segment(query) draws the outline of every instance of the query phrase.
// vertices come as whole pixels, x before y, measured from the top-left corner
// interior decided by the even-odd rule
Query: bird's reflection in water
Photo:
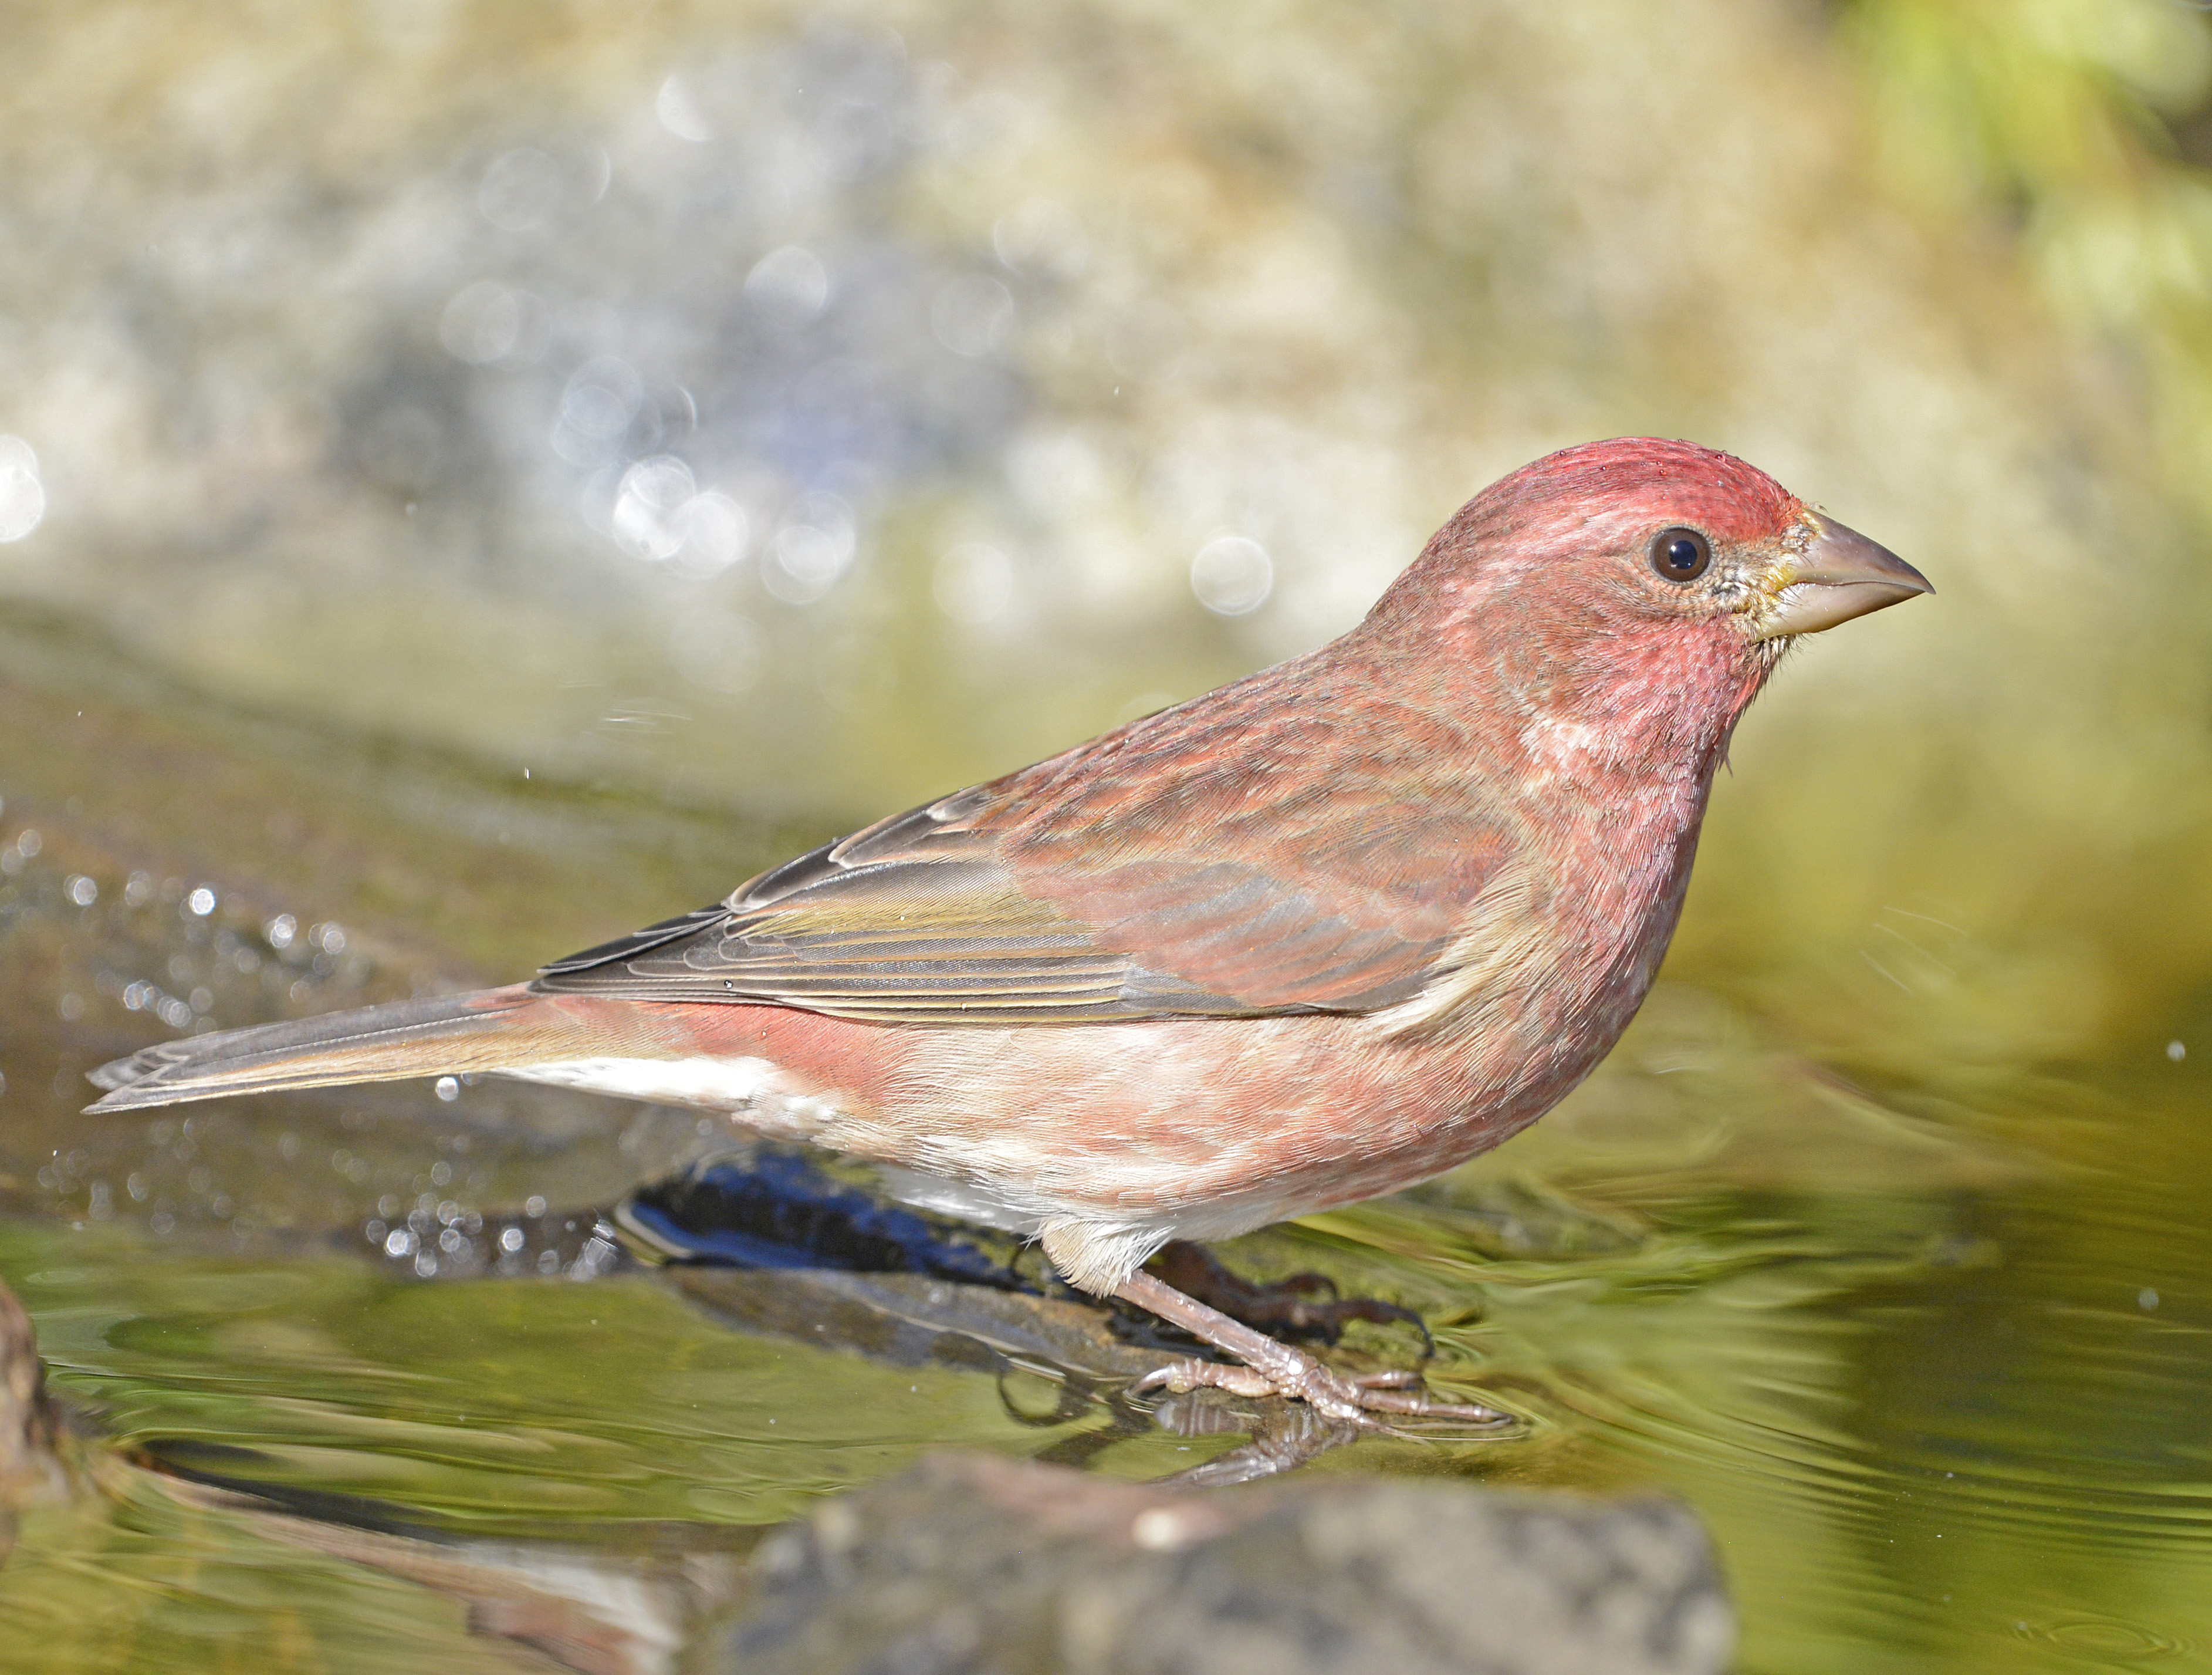
[[[634,1195],[613,1216],[637,1248],[668,1264],[668,1278],[696,1300],[748,1329],[843,1345],[899,1365],[930,1362],[994,1372],[1006,1411],[1020,1423],[1060,1428],[1095,1409],[1101,1422],[1056,1442],[1038,1458],[1073,1465],[1154,1426],[1191,1438],[1246,1433],[1250,1440],[1178,1477],[1216,1485],[1273,1475],[1355,1439],[1359,1428],[1279,1400],[1246,1400],[1209,1391],[1135,1399],[1128,1388],[1169,1357],[1191,1355],[1203,1347],[1141,1310],[1090,1300],[1061,1282],[1034,1249],[1010,1237],[886,1203],[804,1153],[768,1148],[721,1160]],[[1155,1260],[1177,1286],[1249,1323],[1285,1337],[1332,1345],[1352,1320],[1398,1327],[1424,1356],[1431,1344],[1418,1315],[1395,1305],[1369,1298],[1337,1298],[1325,1277],[1300,1273],[1264,1286],[1240,1277],[1201,1247],[1175,1243]],[[1518,1434],[1510,1423],[1475,1428],[1486,1438]]]

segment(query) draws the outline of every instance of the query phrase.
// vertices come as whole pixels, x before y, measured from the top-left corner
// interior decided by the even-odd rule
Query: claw
[[[1410,1369],[1396,1369],[1358,1375],[1351,1381],[1362,1390],[1405,1389],[1420,1387],[1423,1378],[1419,1372]]]
[[[1485,1427],[1504,1427],[1515,1423],[1513,1415],[1478,1404],[1441,1402],[1429,1395],[1425,1389],[1408,1389],[1360,1386],[1359,1392],[1362,1407],[1369,1410],[1415,1417],[1448,1419]]]

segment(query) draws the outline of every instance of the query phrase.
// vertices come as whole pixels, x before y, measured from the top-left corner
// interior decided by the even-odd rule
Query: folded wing
[[[764,874],[717,904],[545,967],[535,988],[641,999],[770,1003],[874,1021],[1010,1023],[1373,1011],[1410,997],[1446,968],[1469,904],[1520,853],[1516,828],[1467,781],[1425,779],[1426,757],[1394,735],[1382,749],[1345,736],[1322,715],[1276,711],[1255,728],[1172,711],[1029,770],[884,821]]]

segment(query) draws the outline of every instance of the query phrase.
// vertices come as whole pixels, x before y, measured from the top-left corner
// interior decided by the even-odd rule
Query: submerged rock
[[[1707,1537],[1691,1513],[1655,1498],[1615,1501],[1377,1480],[1300,1480],[1215,1493],[1113,1483],[1060,1469],[977,1456],[939,1455],[905,1475],[834,1501],[766,1541],[755,1557],[748,1595],[704,1666],[751,1672],[1043,1672],[1304,1675],[1304,1672],[1478,1672],[1492,1675],[1687,1675],[1725,1666],[1734,1625]]]

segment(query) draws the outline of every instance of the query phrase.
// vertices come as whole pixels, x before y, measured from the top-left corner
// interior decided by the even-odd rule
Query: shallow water
[[[615,860],[684,882],[741,861],[684,849],[690,816],[545,786],[526,844],[503,820],[509,790],[447,762],[287,731],[173,690],[151,706],[122,681],[12,689],[117,740],[185,724],[199,751],[201,801],[166,826],[123,777],[65,751],[19,757],[6,810],[0,959],[8,978],[0,1269],[32,1310],[54,1384],[87,1414],[94,1489],[24,1514],[0,1580],[0,1663],[27,1668],[510,1668],[516,1646],[465,1603],[549,1574],[665,1649],[712,1621],[757,1531],[945,1444],[1047,1457],[1132,1478],[1176,1471],[1238,1446],[1248,1421],[1129,1408],[1086,1343],[1022,1350],[966,1294],[883,1307],[767,1275],[717,1293],[617,1227],[623,1197],[721,1145],[684,1116],[485,1083],[220,1103],[99,1123],[76,1117],[82,1067],[167,1029],[147,992],[215,989],[216,1014],[243,1020],[398,990],[467,964],[429,941],[393,947],[362,919],[334,959],[270,943],[289,840],[261,852],[227,801],[306,807],[312,849],[344,818],[343,784],[376,791],[382,889],[404,902],[427,868],[465,874],[480,844],[555,892]],[[2212,1645],[2212,1426],[2201,1398],[2212,1359],[2203,1076],[2190,1058],[2066,1075],[1815,1063],[1712,993],[1663,984],[1617,1054],[1565,1106],[1498,1153],[1413,1193],[1239,1240],[1224,1254],[1262,1278],[1305,1268],[1421,1312],[1437,1339],[1432,1384],[1498,1402],[1525,1422],[1511,1438],[1361,1441],[1307,1466],[1679,1494],[1710,1522],[1741,1606],[1745,1671],[2185,1667]],[[234,844],[231,889],[196,913],[194,848]],[[1346,1352],[1401,1363],[1416,1347],[1402,1327],[1352,1325]],[[306,1516],[191,1499],[193,1483],[257,1487]]]

